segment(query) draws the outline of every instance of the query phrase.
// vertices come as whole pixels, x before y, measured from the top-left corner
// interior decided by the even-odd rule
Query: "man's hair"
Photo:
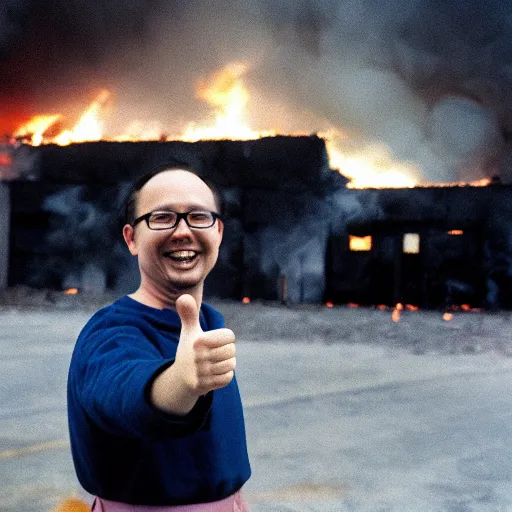
[[[222,214],[222,208],[223,206],[221,194],[214,184],[208,180],[200,176],[190,165],[174,162],[170,164],[163,164],[137,178],[133,184],[125,200],[124,217],[125,224],[132,225],[136,217],[137,201],[140,190],[144,187],[145,184],[155,176],[163,172],[178,170],[183,170],[192,173],[203,181],[211,190],[214,198],[217,209],[217,213]]]

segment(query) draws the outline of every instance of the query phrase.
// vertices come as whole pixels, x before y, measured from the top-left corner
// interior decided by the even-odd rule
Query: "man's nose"
[[[175,227],[172,234],[175,235],[182,236],[186,236],[191,234],[191,232],[190,228],[186,222],[185,218],[181,218]]]

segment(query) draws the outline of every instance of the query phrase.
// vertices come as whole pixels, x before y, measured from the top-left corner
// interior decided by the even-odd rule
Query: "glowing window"
[[[370,236],[359,237],[357,236],[349,235],[349,247],[351,251],[370,251],[372,247],[372,237]]]
[[[448,234],[451,235],[463,235],[463,230],[452,230],[448,231]]]
[[[403,235],[403,253],[410,254],[419,254],[420,250],[420,238],[419,234],[415,233],[408,233]]]

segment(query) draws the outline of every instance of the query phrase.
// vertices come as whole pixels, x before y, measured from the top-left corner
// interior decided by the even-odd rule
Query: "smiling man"
[[[72,454],[78,478],[83,487],[96,498],[92,510],[106,512],[138,511],[241,512],[249,510],[240,490],[250,475],[242,407],[235,376],[235,338],[233,332],[225,328],[222,315],[202,301],[204,280],[216,263],[223,232],[219,198],[216,192],[191,170],[180,166],[159,169],[139,179],[128,198],[123,235],[130,253],[138,258],[141,278],[139,289],[97,312],[83,329],[73,352],[68,381],[68,412]]]

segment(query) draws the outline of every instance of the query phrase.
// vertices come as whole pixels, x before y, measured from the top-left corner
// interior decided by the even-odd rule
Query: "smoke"
[[[10,43],[20,37],[22,30],[22,25],[21,21],[25,5],[21,0],[5,0],[0,6],[0,56],[4,56],[8,52]]]
[[[342,2],[316,2],[315,30],[302,31],[304,13],[310,2],[272,4],[282,16],[275,16],[268,5],[267,16],[275,20],[285,38],[274,53],[270,68],[284,67],[282,73],[275,75],[272,89],[292,93],[294,102],[307,105],[335,126],[339,126],[361,141],[377,140],[386,144],[397,159],[414,163],[421,169],[423,181],[449,181],[480,178],[497,171],[504,143],[501,131],[510,130],[510,59],[512,55],[510,41],[510,8],[495,2],[449,2],[418,1],[402,2],[388,0],[383,2],[346,1]],[[327,20],[318,27],[318,20]]]
[[[137,277],[137,272],[131,272],[133,263],[119,235],[120,227],[116,215],[130,185],[125,181],[115,186],[107,187],[67,186],[46,198],[42,208],[50,214],[50,231],[45,240],[46,250],[52,254],[50,264],[32,270],[31,280],[39,286],[43,283],[47,286],[51,279],[57,280],[62,288],[77,287],[84,291],[103,292],[106,287],[126,291],[135,289],[134,282]],[[120,269],[126,270],[126,275],[121,275]]]
[[[50,0],[43,2],[36,0],[4,0],[0,8],[0,55],[2,71],[0,75],[0,122],[4,130],[13,129],[16,120],[30,115],[65,110],[66,114],[73,115],[78,102],[91,100],[91,92],[106,86],[113,86],[119,77],[118,70],[113,73],[105,71],[104,66],[113,58],[118,61],[120,70],[133,69],[143,52],[150,17],[158,10],[158,1],[138,0],[104,2],[100,0]]]
[[[170,134],[178,134],[189,121],[201,121],[211,115],[209,108],[194,97],[194,84],[231,61],[245,61],[251,66],[247,78],[252,96],[250,111],[255,129],[276,128],[282,132],[305,131],[314,132],[334,126],[349,135],[350,147],[378,143],[385,144],[397,160],[411,162],[420,168],[424,181],[445,181],[480,178],[498,172],[508,179],[509,148],[502,134],[512,131],[512,5],[498,0],[450,0],[216,0],[212,2],[147,0],[114,1],[56,0],[7,0],[0,8],[0,55],[4,72],[0,74],[1,105],[19,113],[66,110],[72,114],[78,100],[90,99],[98,88],[109,87],[116,92],[117,109],[108,126],[113,133],[135,120],[143,123],[158,119]],[[0,111],[0,122],[13,116]]]

